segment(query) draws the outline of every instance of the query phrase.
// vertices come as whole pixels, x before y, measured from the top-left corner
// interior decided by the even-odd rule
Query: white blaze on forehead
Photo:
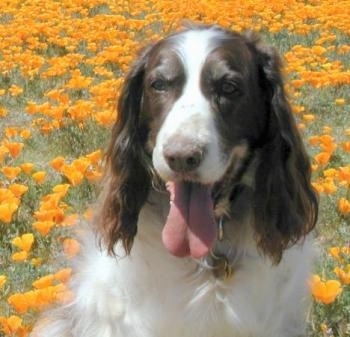
[[[212,113],[210,103],[201,90],[200,83],[202,74],[203,66],[208,56],[216,46],[213,43],[213,38],[218,36],[219,32],[213,29],[189,31],[175,36],[172,47],[180,59],[185,71],[185,81],[181,96],[176,101],[169,112],[160,130],[156,140],[156,145],[153,154],[153,161],[156,168],[160,175],[165,179],[171,179],[172,172],[168,166],[163,155],[163,148],[169,139],[176,139],[176,137],[188,139],[195,144],[205,145],[207,150],[206,154],[203,161],[198,169],[199,177],[202,183],[210,183],[215,181],[220,178],[226,169],[226,165],[222,163],[223,157],[220,150],[218,132],[215,125],[213,111]]]
[[[186,75],[187,75],[187,80],[186,84],[187,88],[196,87],[194,88],[198,89],[202,69],[206,59],[213,48],[213,44],[211,42],[212,38],[218,34],[216,31],[210,30],[206,30],[200,31],[190,31],[185,33],[178,41],[176,50],[184,66]]]
[[[174,47],[184,67],[186,80],[184,86],[182,94],[176,102],[167,117],[165,125],[170,125],[172,128],[166,128],[162,131],[172,133],[167,136],[171,136],[175,132],[179,132],[179,134],[187,134],[187,132],[193,133],[200,128],[202,132],[209,131],[209,125],[203,125],[209,123],[210,116],[210,108],[208,100],[204,96],[200,88],[200,80],[203,66],[207,57],[211,51],[210,41],[214,34],[214,31],[188,31],[178,38]],[[208,136],[205,134],[199,134],[200,138]],[[194,125],[198,127],[193,128]]]

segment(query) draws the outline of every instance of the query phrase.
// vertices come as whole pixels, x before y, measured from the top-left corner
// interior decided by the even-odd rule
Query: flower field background
[[[79,244],[70,236],[80,218],[91,218],[91,206],[99,193],[98,181],[102,174],[102,157],[111,126],[116,118],[115,108],[123,78],[138,49],[148,41],[153,41],[180,28],[184,18],[195,22],[216,23],[238,31],[249,29],[259,32],[265,41],[274,45],[284,57],[286,85],[297,121],[312,160],[314,186],[320,193],[321,207],[316,235],[319,254],[310,286],[314,301],[309,316],[309,336],[350,336],[350,108],[350,39],[350,1],[294,0],[268,1],[177,1],[47,0],[2,0],[0,4],[0,336],[27,336],[38,314],[52,303],[68,300],[71,295],[66,285],[71,273],[66,263],[79,251]]]

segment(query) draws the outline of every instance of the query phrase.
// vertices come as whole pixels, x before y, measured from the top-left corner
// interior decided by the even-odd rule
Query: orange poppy
[[[28,252],[30,251],[34,242],[34,235],[31,233],[27,233],[20,236],[20,237],[18,236],[14,238],[11,242],[13,245],[22,250]]]
[[[49,274],[49,275],[44,276],[33,282],[32,284],[34,288],[39,289],[45,288],[51,286],[54,280],[54,276],[53,274]]]
[[[24,163],[20,165],[20,166],[22,170],[25,174],[30,174],[32,171],[34,167],[34,164],[32,163],[26,162],[28,163]]]
[[[21,171],[21,169],[20,167],[16,167],[4,166],[1,170],[1,171],[8,179],[13,180],[18,176]]]
[[[43,236],[46,236],[51,230],[55,225],[56,224],[52,221],[35,221],[32,226]]]
[[[346,215],[350,214],[350,201],[345,198],[340,198],[338,202],[338,209],[341,214]]]
[[[45,181],[46,177],[46,172],[44,171],[40,171],[33,173],[32,176],[35,181],[39,184],[41,184]]]
[[[11,184],[8,188],[16,197],[20,197],[25,193],[28,191],[28,187],[24,185],[20,184]]]
[[[7,277],[4,275],[0,275],[0,289],[4,286],[7,281]]]
[[[80,245],[77,240],[70,238],[65,238],[63,242],[63,250],[65,254],[68,258],[71,258],[78,254],[78,253],[80,250]]]
[[[10,223],[12,219],[14,213],[18,208],[18,203],[14,201],[10,201],[6,202],[1,202],[0,207],[0,221],[4,222],[5,223]]]
[[[19,142],[11,142],[13,143],[9,143],[5,144],[5,145],[9,151],[10,155],[14,158],[15,158],[19,155],[23,148],[24,144]]]
[[[318,275],[314,275],[310,281],[310,286],[312,294],[316,300],[321,302],[325,304],[329,304],[334,302],[337,297],[342,293],[342,290],[340,282],[336,280],[329,280],[325,281],[321,280],[319,276]]]

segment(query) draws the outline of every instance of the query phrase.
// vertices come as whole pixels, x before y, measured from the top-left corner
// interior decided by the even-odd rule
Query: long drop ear
[[[126,255],[130,253],[137,230],[137,224],[139,213],[147,198],[151,182],[151,176],[148,157],[145,151],[145,144],[148,130],[146,122],[141,110],[145,69],[148,57],[150,46],[140,56],[127,75],[118,103],[118,116],[112,130],[110,143],[106,153],[106,170],[102,206],[96,222],[98,227],[97,229],[101,235],[102,242],[107,248],[109,254],[115,254],[115,245],[119,240],[125,249]]]
[[[255,40],[251,43],[256,52],[259,71],[259,84],[265,98],[265,104],[269,119],[266,132],[266,142],[259,151],[261,155],[255,178],[254,212],[256,237],[259,248],[272,259],[273,263],[278,263],[282,257],[283,251],[291,245],[296,243],[314,228],[317,219],[318,203],[318,198],[311,184],[311,172],[309,160],[295,122],[284,90],[280,67],[280,60],[274,49],[262,45],[259,41]]]

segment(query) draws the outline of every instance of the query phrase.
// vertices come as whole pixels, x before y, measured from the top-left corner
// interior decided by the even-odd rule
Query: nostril
[[[199,167],[200,163],[202,162],[203,156],[204,151],[200,148],[191,146],[192,147],[184,147],[180,148],[175,146],[167,146],[163,153],[167,163],[172,170],[178,172],[187,172],[192,171]]]
[[[168,162],[169,163],[173,165],[174,163],[175,165],[176,159],[174,156],[166,156],[166,158]]]
[[[190,156],[185,159],[186,166],[190,169],[192,168],[193,169],[199,166],[199,164],[201,160],[201,153],[199,152]]]

